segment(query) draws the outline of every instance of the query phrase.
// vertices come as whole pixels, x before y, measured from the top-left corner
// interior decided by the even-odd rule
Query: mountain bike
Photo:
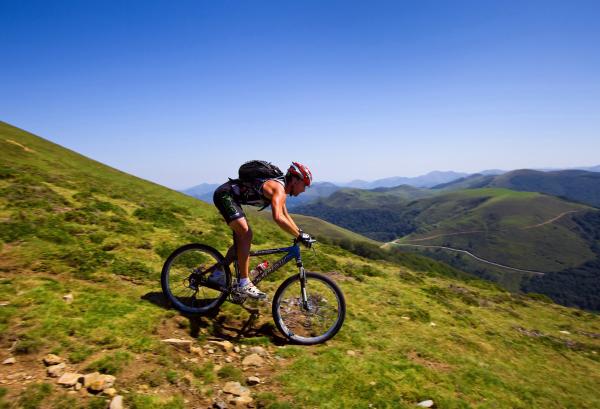
[[[272,301],[272,315],[277,328],[285,337],[294,342],[306,345],[322,343],[333,337],[340,330],[345,318],[346,308],[344,295],[336,283],[328,277],[319,273],[304,271],[299,242],[295,241],[290,247],[251,251],[250,258],[280,253],[285,253],[280,259],[251,279],[255,285],[290,261],[295,260],[299,273],[286,279],[277,289]],[[236,291],[240,276],[237,260],[233,258],[235,277],[231,277],[230,262],[217,250],[205,244],[191,243],[178,248],[167,259],[161,272],[161,284],[164,295],[178,311],[190,314],[204,314],[216,310],[227,300],[237,304],[243,304],[248,298]],[[211,275],[217,271],[222,272],[221,280],[211,280]],[[310,247],[317,240],[311,240]]]

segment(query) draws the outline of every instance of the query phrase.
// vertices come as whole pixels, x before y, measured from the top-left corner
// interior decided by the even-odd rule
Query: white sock
[[[246,286],[250,281],[249,278],[241,278],[239,284],[242,287]]]

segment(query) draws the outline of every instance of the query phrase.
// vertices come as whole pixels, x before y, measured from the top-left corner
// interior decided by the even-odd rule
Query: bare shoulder
[[[263,189],[262,187],[263,192],[268,198],[272,198],[273,196],[277,196],[281,195],[285,196],[285,192],[284,188],[281,183],[278,182],[274,180],[267,180],[263,185]]]

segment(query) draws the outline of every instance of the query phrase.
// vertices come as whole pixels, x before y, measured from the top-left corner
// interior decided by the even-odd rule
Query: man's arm
[[[300,230],[287,211],[286,204],[286,196],[284,188],[278,183],[274,181],[267,181],[263,187],[264,194],[271,199],[272,216],[274,221],[285,231],[296,237],[300,234]]]

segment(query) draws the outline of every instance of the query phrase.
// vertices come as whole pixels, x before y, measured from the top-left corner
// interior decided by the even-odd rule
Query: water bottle
[[[270,263],[266,260],[261,263],[257,265],[254,269],[249,272],[249,279],[252,281],[261,273],[267,269]]]

